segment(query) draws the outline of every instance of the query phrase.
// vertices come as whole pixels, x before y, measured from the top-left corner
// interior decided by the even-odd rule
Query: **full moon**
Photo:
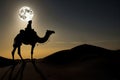
[[[27,21],[32,20],[32,19],[34,15],[33,10],[29,7],[25,6],[19,9],[19,18],[23,21]]]

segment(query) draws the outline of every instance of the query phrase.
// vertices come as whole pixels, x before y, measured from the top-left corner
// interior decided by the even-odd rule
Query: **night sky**
[[[38,58],[43,57],[44,57],[53,53],[54,52],[74,47],[78,45],[85,44],[90,44],[110,49],[120,49],[120,1],[118,0],[0,0],[0,51],[0,56],[3,56],[11,58],[11,54],[13,41],[15,36],[18,34],[20,29],[25,29],[27,22],[25,22],[21,21],[18,17],[18,13],[19,9],[23,6],[29,6],[34,12],[33,23],[32,25],[35,31],[37,31],[37,34],[42,37],[45,33],[47,29],[54,30],[56,33],[50,37],[49,41],[47,43],[41,44],[40,44],[35,48],[34,57]],[[30,46],[27,46],[23,45],[22,50],[22,54],[24,58],[29,58],[30,56]]]

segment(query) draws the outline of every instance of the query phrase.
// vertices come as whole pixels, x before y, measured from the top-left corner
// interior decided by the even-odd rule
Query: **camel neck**
[[[39,37],[38,41],[39,43],[43,43],[47,41],[51,34],[50,35],[47,31],[45,35],[43,38],[41,38]]]

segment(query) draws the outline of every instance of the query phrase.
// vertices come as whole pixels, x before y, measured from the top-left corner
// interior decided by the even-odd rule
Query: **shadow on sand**
[[[41,69],[38,68],[35,62],[35,60],[33,60],[32,63],[35,70],[40,76],[43,80],[47,80],[47,79],[43,73]]]
[[[21,63],[12,65],[5,71],[0,79],[1,80],[23,80],[23,75],[26,65],[28,62],[24,61],[25,62],[19,62]],[[33,67],[37,74],[39,74],[42,79],[43,80],[47,80],[43,73],[42,72],[37,66],[35,62],[36,61],[29,61],[32,63]],[[18,67],[19,66],[21,67]],[[16,68],[17,68],[17,69],[16,70]]]

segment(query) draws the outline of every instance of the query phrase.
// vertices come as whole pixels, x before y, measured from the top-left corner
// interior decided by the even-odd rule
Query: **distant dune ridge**
[[[83,61],[81,60],[86,60],[98,57],[104,57],[108,58],[109,56],[109,58],[113,57],[117,57],[118,59],[118,55],[120,58],[120,54],[117,53],[120,53],[120,50],[109,50],[104,48],[91,45],[85,44],[81,45],[80,45],[68,50],[63,50],[55,53],[44,58],[44,61],[48,62],[49,64],[49,62],[52,63],[57,63],[55,64],[64,63],[68,63],[72,61],[80,59],[78,60],[81,61],[79,60]]]
[[[24,62],[20,62],[20,60],[17,60],[13,61],[12,59],[8,59],[3,57],[0,57],[0,80],[120,80],[120,50],[110,50],[103,48],[91,45],[85,44],[74,47],[74,48],[71,49],[59,51],[42,59],[34,59],[34,61],[32,61],[29,59],[24,59]]]
[[[0,67],[4,67],[16,64],[20,61],[18,60],[13,61],[12,59],[4,58],[5,57],[0,57]]]

